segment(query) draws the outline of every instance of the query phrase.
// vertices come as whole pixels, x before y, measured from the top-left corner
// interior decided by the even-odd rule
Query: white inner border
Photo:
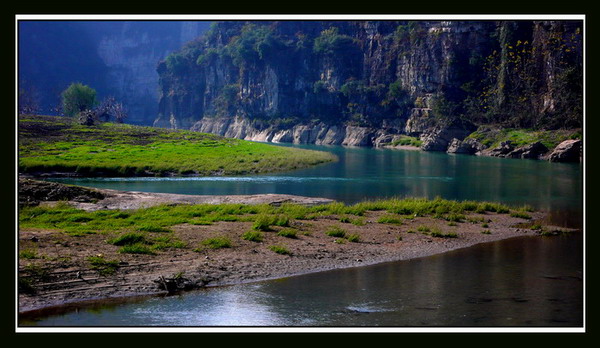
[[[583,303],[583,326],[579,328],[500,328],[491,327],[479,328],[464,328],[442,327],[438,328],[350,327],[302,327],[298,328],[290,327],[193,327],[185,328],[149,327],[145,328],[95,327],[86,328],[80,327],[42,328],[18,326],[18,209],[15,209],[15,265],[15,333],[84,333],[88,332],[111,333],[125,333],[129,332],[146,333],[171,333],[175,332],[190,333],[244,333],[248,332],[265,333],[312,333],[405,333],[409,332],[420,333],[430,332],[439,333],[579,333],[586,332],[586,207],[586,143],[587,138],[586,123],[586,15],[492,15],[488,14],[474,15],[393,15],[386,14],[376,15],[308,15],[304,14],[258,15],[231,14],[209,15],[95,15],[39,15],[17,14],[15,18],[15,119],[18,119],[18,21],[23,20],[161,20],[203,20],[207,21],[230,20],[583,20],[583,63],[584,67],[583,82],[583,131],[584,135],[583,160]],[[15,146],[15,203],[18,204],[18,146]],[[18,140],[18,122],[15,122],[14,135]]]

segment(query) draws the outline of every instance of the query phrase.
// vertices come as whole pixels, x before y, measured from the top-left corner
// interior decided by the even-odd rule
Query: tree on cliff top
[[[96,91],[92,88],[86,85],[79,83],[73,83],[61,93],[63,113],[68,116],[73,116],[85,110],[91,109],[96,103]]]

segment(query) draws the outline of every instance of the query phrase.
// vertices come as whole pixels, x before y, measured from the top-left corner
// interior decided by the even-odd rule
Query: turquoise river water
[[[584,322],[583,270],[584,232],[578,232],[565,236],[552,238],[524,237],[480,245],[426,258],[297,276],[283,279],[202,290],[175,296],[138,299],[121,303],[99,303],[22,321],[20,325],[47,326],[154,326],[177,327],[251,326],[388,327],[581,327]],[[440,197],[449,199],[498,201],[511,205],[528,205],[547,212],[554,224],[583,229],[583,166],[579,164],[551,163],[544,161],[506,159],[402,150],[307,145],[298,147],[331,151],[340,158],[337,162],[286,173],[232,177],[63,179],[57,181],[92,187],[139,191],[213,195],[279,193],[330,198],[348,203],[386,197]]]

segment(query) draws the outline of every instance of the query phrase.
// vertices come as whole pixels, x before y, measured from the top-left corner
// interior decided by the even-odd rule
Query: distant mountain
[[[52,109],[58,105],[60,92],[72,82],[82,82],[96,89],[100,98],[111,95],[124,103],[129,110],[128,122],[140,124],[149,124],[156,118],[158,99],[156,65],[170,53],[181,48],[184,43],[198,36],[208,29],[209,22],[171,21],[19,21],[18,39],[19,87],[33,95],[44,113],[52,113]]]

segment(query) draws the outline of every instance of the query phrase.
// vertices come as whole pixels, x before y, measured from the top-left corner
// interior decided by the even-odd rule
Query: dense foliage
[[[63,113],[68,116],[74,116],[83,111],[91,109],[96,105],[96,90],[80,83],[73,83],[61,93]]]

